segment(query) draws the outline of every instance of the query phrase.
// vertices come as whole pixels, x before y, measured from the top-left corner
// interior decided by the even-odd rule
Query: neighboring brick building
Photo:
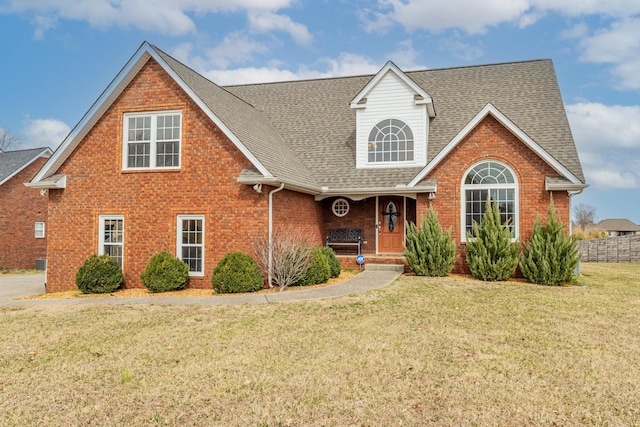
[[[47,206],[47,198],[34,189],[25,187],[25,183],[29,182],[43,165],[53,152],[48,148],[38,148],[32,149],[0,152],[0,269],[36,269],[36,260],[42,260],[42,265],[46,256],[47,241],[46,236]]]
[[[570,196],[586,187],[551,61],[546,60],[404,73],[390,61],[375,75],[251,85],[220,87],[156,48],[145,42],[29,185],[49,189],[49,246],[48,291],[72,289],[76,270],[91,253],[109,253],[123,265],[126,287],[141,287],[139,274],[153,254],[167,249],[190,264],[190,287],[209,287],[212,270],[225,253],[236,250],[251,252],[254,239],[266,237],[272,227],[286,227],[308,233],[320,246],[331,228],[354,227],[365,229],[364,254],[401,254],[405,235],[404,222],[421,218],[432,203],[444,227],[451,227],[460,251],[464,251],[466,230],[483,216],[487,195],[497,199],[504,218],[512,221],[514,238],[528,239],[536,218],[545,215],[552,196],[563,222],[569,222]],[[461,256],[456,269],[466,270]]]

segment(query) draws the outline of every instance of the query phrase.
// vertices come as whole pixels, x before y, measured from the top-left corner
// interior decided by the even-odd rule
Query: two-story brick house
[[[320,246],[331,227],[363,227],[366,241],[362,249],[365,254],[399,254],[405,239],[405,222],[418,220],[432,203],[444,227],[451,227],[461,252],[473,220],[481,220],[488,195],[497,200],[505,220],[511,220],[514,238],[528,239],[537,216],[545,215],[551,196],[564,222],[569,222],[570,196],[586,186],[551,61],[545,60],[446,69],[404,72],[389,61],[376,75],[220,87],[150,44],[143,44],[28,186],[48,189],[49,203],[48,292],[73,288],[75,271],[91,253],[109,253],[122,264],[127,287],[141,287],[139,276],[151,255],[166,249],[186,261],[191,267],[190,287],[207,287],[214,266],[230,250],[250,251],[255,238],[266,236],[272,228],[284,226],[310,234]],[[456,269],[464,270],[464,257],[460,257]]]
[[[45,163],[52,153],[48,147],[0,152],[0,269],[23,269],[44,268],[47,243],[46,234],[47,212],[47,198],[40,195],[38,191],[25,187],[24,183],[30,181]]]

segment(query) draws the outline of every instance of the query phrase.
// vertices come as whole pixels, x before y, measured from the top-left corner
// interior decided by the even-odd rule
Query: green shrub
[[[123,276],[122,271],[118,263],[108,255],[97,256],[95,254],[88,258],[85,262],[78,270],[76,274],[76,284],[80,291],[86,294],[91,293],[111,293],[120,287],[123,282]]]
[[[341,266],[340,262],[337,258],[335,253],[333,249],[327,246],[320,248],[326,256],[329,263],[330,271],[330,277],[335,278],[339,276],[341,271]]]
[[[518,264],[519,258],[518,254],[519,248],[518,244],[511,242],[512,234],[509,224],[501,224],[499,210],[496,203],[488,201],[481,225],[474,223],[473,228],[474,234],[467,233],[467,252],[466,259],[473,276],[478,279],[488,281],[497,281],[506,280],[512,276]]]
[[[441,277],[446,276],[452,271],[456,256],[456,247],[454,242],[451,237],[451,229],[443,231],[441,227],[436,212],[431,206],[427,217],[421,220],[419,229],[414,223],[407,223],[407,241],[404,248],[404,252],[407,262],[413,271],[419,276],[432,276]]]
[[[253,258],[247,254],[242,252],[230,252],[225,255],[216,266],[211,279],[213,289],[219,293],[228,293],[253,292],[262,288],[264,283],[263,277],[260,268]]]
[[[176,258],[168,252],[162,252],[152,255],[140,277],[143,283],[153,293],[164,292],[182,289],[186,287],[189,274],[189,266],[184,262]]]
[[[542,225],[538,218],[535,223],[531,240],[525,245],[520,263],[520,268],[525,278],[532,283],[555,286],[563,285],[571,282],[574,277],[573,273],[580,259],[577,244],[577,239],[564,233],[564,226],[557,216],[553,202],[551,201],[548,211],[546,224]]]
[[[300,286],[306,286],[323,283],[327,282],[331,276],[331,272],[328,259],[322,248],[316,247],[311,250],[311,260],[304,276],[293,285]]]

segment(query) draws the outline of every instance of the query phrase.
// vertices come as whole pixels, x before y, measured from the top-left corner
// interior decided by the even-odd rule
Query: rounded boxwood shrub
[[[122,271],[118,263],[108,255],[97,256],[95,254],[88,258],[85,262],[78,270],[76,274],[76,284],[80,291],[86,294],[91,293],[111,293],[120,287],[123,282],[123,276]]]
[[[312,248],[311,255],[311,259],[310,264],[305,274],[302,279],[294,284],[298,286],[306,286],[323,283],[327,282],[331,276],[331,272],[327,256],[321,247]]]
[[[225,255],[215,267],[211,280],[213,289],[219,293],[230,293],[253,292],[262,288],[264,283],[262,273],[258,265],[250,255],[242,252],[230,252]]]
[[[327,257],[330,269],[330,278],[334,278],[339,276],[341,271],[341,266],[340,262],[337,258],[335,253],[333,249],[325,246],[321,248],[321,249]]]
[[[189,266],[184,262],[176,258],[168,252],[161,252],[151,257],[140,277],[144,285],[152,292],[156,293],[183,289],[186,287],[189,274]]]

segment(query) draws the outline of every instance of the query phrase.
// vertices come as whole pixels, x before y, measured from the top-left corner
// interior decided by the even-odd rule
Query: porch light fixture
[[[262,184],[260,183],[256,183],[258,184],[253,185],[253,189],[258,193],[261,193],[262,191]]]
[[[428,199],[431,200],[435,199],[436,197],[436,196],[435,192],[430,192],[428,195]]]

